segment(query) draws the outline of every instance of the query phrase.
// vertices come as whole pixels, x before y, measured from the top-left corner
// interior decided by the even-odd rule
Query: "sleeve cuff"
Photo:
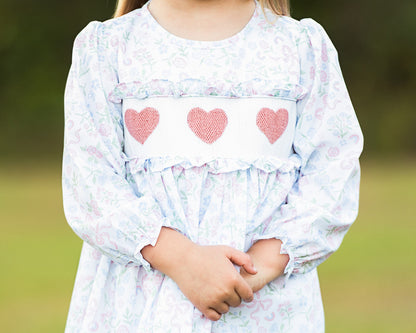
[[[155,246],[159,236],[162,227],[168,227],[177,231],[185,235],[186,236],[179,226],[167,217],[164,217],[161,222],[161,223],[157,228],[152,235],[148,235],[142,239],[136,247],[134,254],[134,258],[137,260],[138,264],[142,266],[148,272],[153,269],[148,261],[145,260],[141,253],[141,251],[144,247],[148,245]]]
[[[289,257],[289,261],[285,268],[283,275],[284,277],[284,282],[283,287],[286,287],[287,282],[293,273],[295,266],[295,258],[292,251],[288,248],[287,243],[287,241],[281,238],[275,237],[283,242],[282,243],[280,251],[280,254],[287,254]]]

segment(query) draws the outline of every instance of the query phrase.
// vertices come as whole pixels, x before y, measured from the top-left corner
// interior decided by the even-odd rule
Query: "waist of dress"
[[[203,156],[207,159],[224,158],[240,158],[246,156],[256,157],[267,156],[286,160],[293,152],[292,147],[296,121],[296,102],[279,98],[261,97],[240,98],[212,97],[197,97],[181,98],[167,97],[159,97],[144,99],[127,99],[123,101],[123,119],[125,131],[125,153],[129,156],[137,156],[144,158],[158,156]]]

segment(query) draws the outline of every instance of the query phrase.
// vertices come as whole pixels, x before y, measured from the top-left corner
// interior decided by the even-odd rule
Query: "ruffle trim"
[[[172,167],[181,167],[185,169],[189,169],[193,167],[206,167],[208,172],[215,173],[223,173],[248,169],[252,167],[268,172],[272,172],[279,171],[284,173],[296,171],[301,165],[300,158],[296,155],[292,155],[288,158],[284,159],[268,156],[252,158],[213,158],[191,157],[176,156],[156,157],[145,158],[139,157],[135,157],[126,159],[126,165],[132,174],[140,172],[159,172]]]
[[[238,84],[223,82],[208,82],[198,79],[189,78],[177,82],[161,79],[155,79],[148,82],[135,81],[119,83],[109,94],[107,99],[114,103],[121,103],[122,99],[134,98],[143,99],[154,96],[191,97],[208,96],[233,98],[248,97],[274,97],[296,101],[303,98],[306,94],[306,88],[298,84],[293,84],[289,83],[282,85],[276,84],[276,81],[257,79],[246,81]]]

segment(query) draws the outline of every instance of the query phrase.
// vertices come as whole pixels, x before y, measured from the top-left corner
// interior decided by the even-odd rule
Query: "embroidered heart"
[[[188,114],[187,119],[188,124],[192,131],[202,140],[207,143],[211,144],[217,140],[221,136],[225,129],[227,125],[228,121],[226,113],[221,109],[214,109],[208,112],[205,111],[201,108],[197,107],[192,109]]]
[[[277,141],[284,132],[287,126],[288,122],[288,111],[283,108],[280,109],[275,112],[269,108],[263,108],[257,113],[256,123],[258,127],[266,136],[271,144]]]
[[[125,113],[125,123],[127,128],[129,132],[136,140],[142,144],[144,143],[156,127],[159,122],[159,114],[157,110],[151,107],[145,107],[142,111],[138,112],[133,109],[127,109]]]

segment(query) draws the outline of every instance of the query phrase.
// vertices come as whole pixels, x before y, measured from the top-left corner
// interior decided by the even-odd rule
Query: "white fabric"
[[[145,158],[170,155],[177,156],[203,156],[208,160],[216,158],[239,158],[256,159],[266,156],[270,156],[283,159],[287,159],[292,152],[292,147],[296,118],[296,102],[287,100],[263,97],[258,97],[239,99],[216,97],[186,97],[178,99],[173,97],[156,97],[145,99],[126,99],[123,104],[123,112],[130,109],[139,112],[146,108],[151,107],[159,112],[159,121],[153,132],[143,144],[137,141],[127,129],[125,133],[125,150],[128,156],[138,156]],[[199,138],[188,125],[187,118],[190,111],[197,107],[201,108],[207,112],[219,108],[223,110],[228,120],[225,130],[219,138],[212,143],[208,143]],[[263,107],[276,112],[281,109],[286,110],[289,116],[286,128],[280,137],[272,144],[256,124],[257,115]]]

